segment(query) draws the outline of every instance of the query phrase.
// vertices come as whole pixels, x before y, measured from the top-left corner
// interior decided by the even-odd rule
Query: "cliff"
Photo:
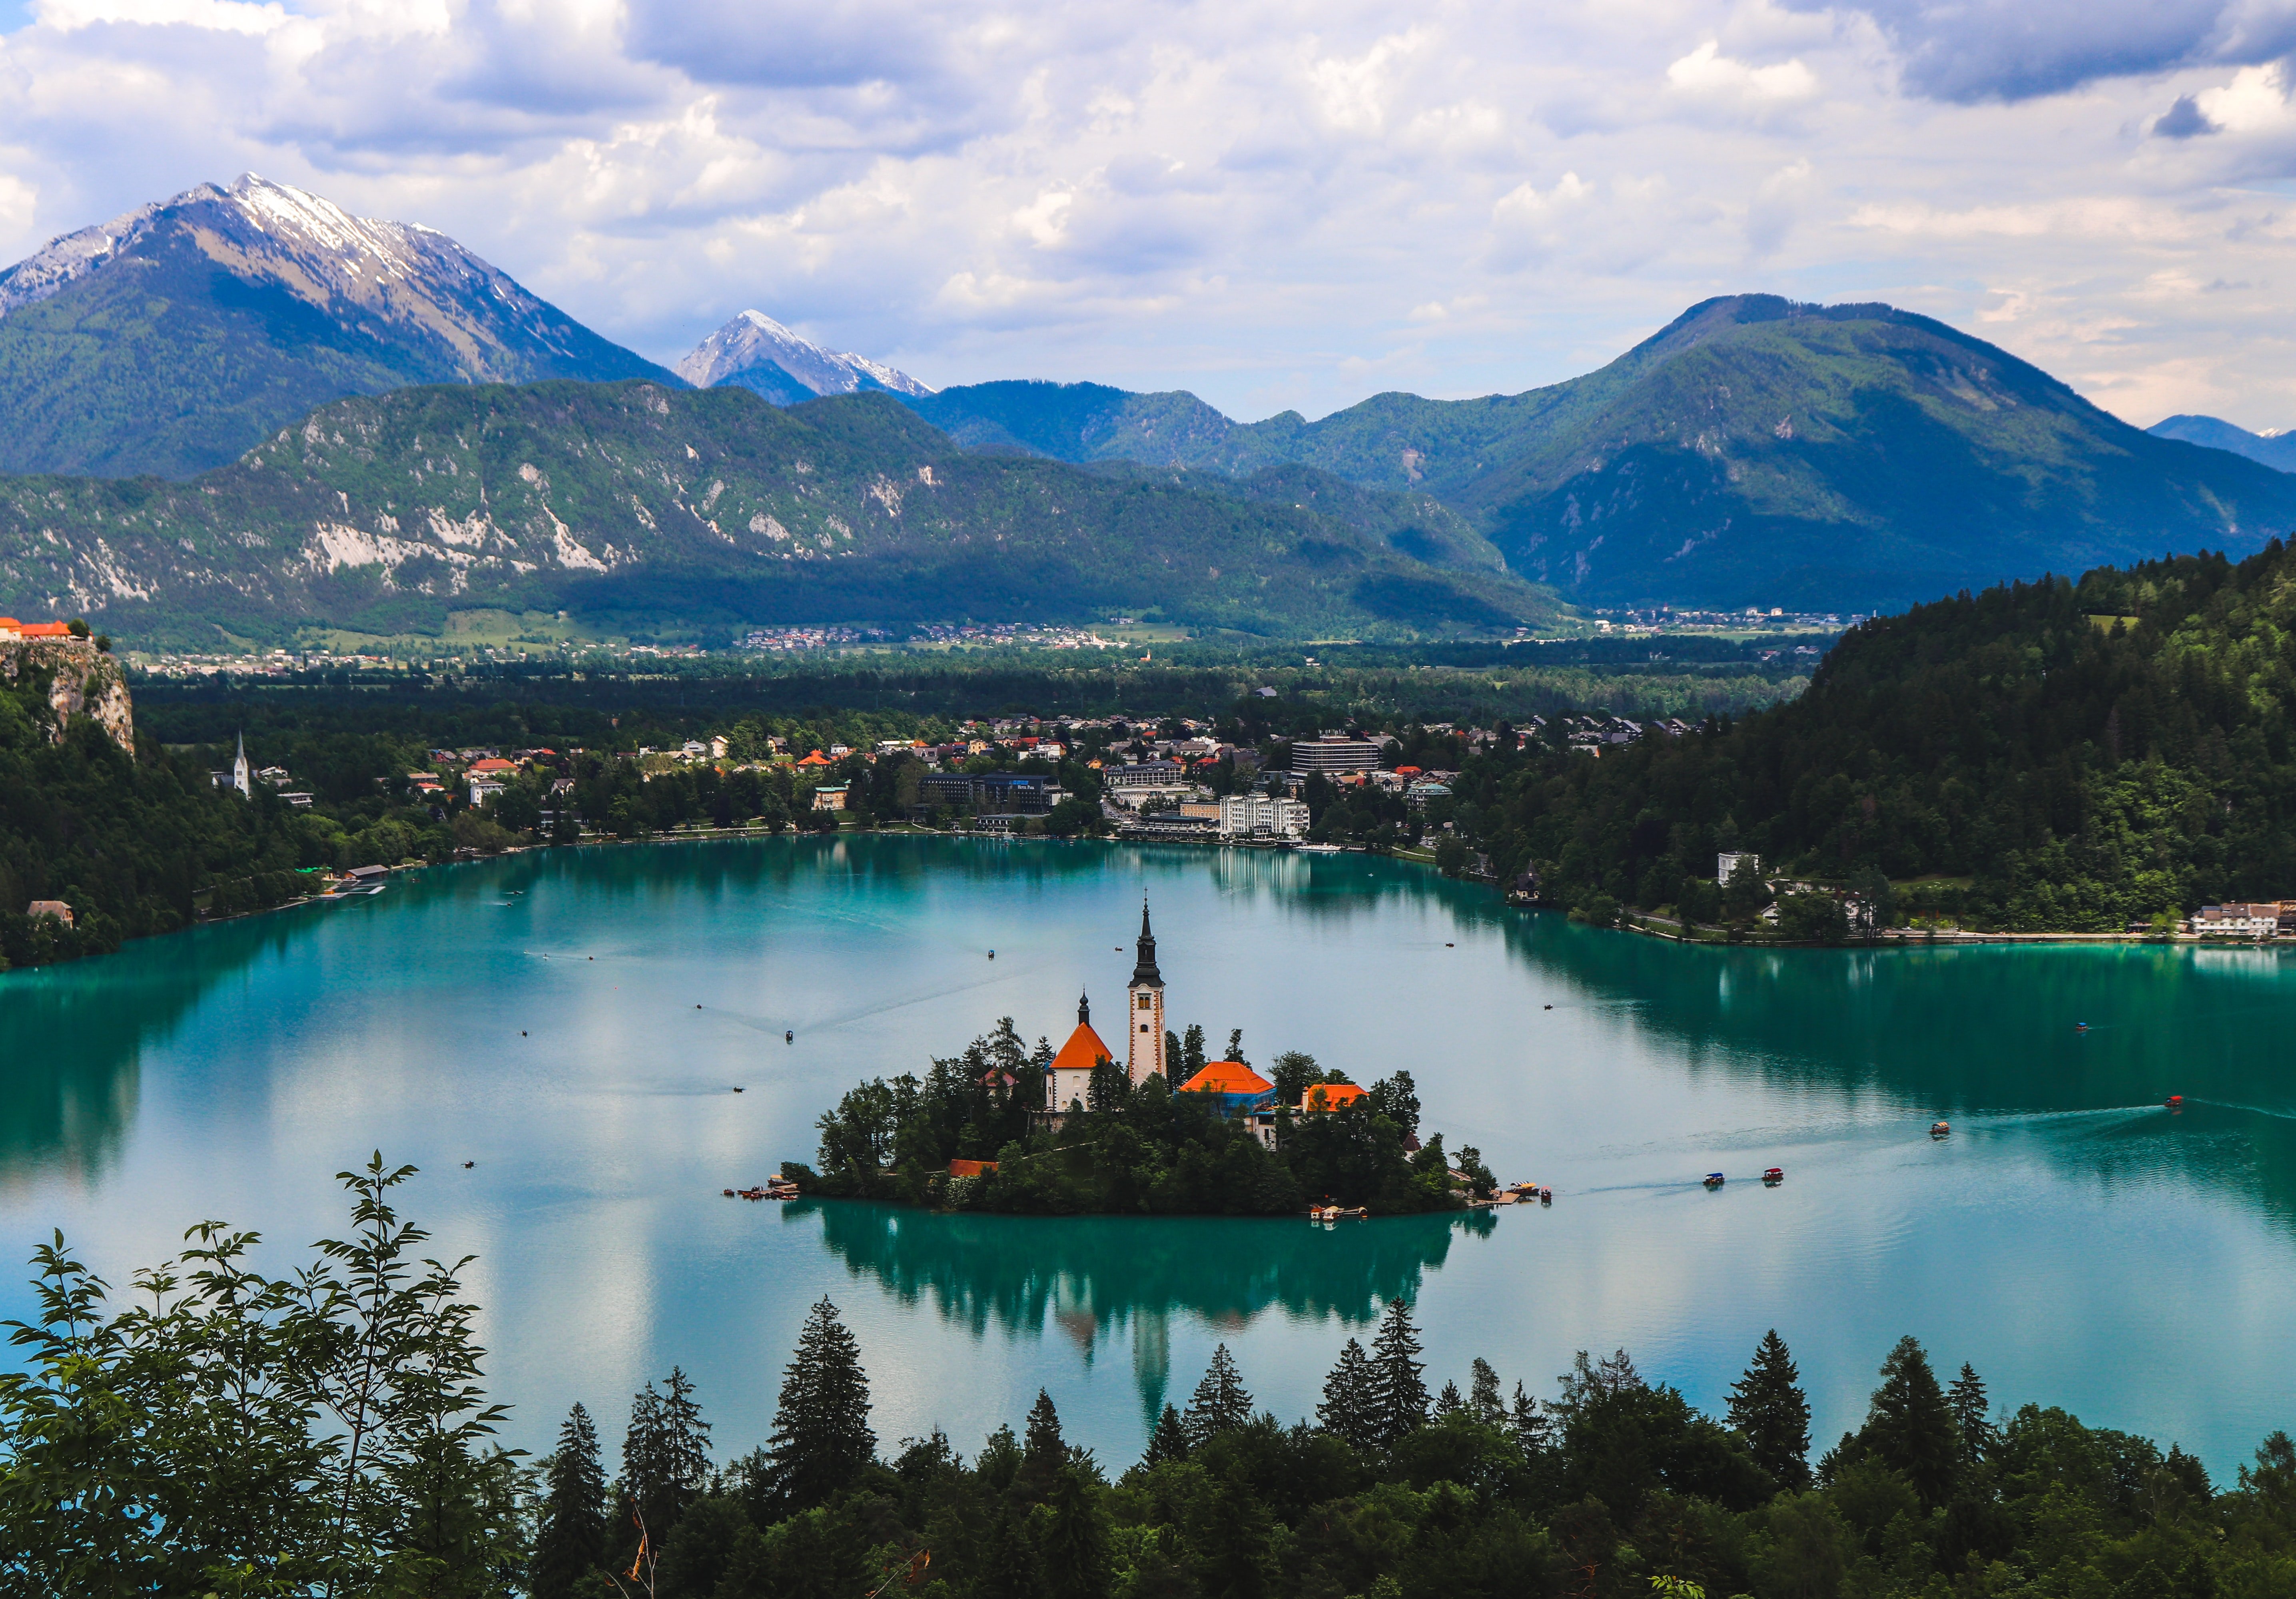
[[[47,701],[54,718],[50,734],[52,742],[61,742],[74,716],[91,716],[123,750],[134,754],[132,702],[118,658],[97,649],[92,641],[79,638],[40,638],[0,643],[0,676],[14,685],[27,673],[47,677]]]

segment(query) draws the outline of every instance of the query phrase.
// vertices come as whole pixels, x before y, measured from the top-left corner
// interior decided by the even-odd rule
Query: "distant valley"
[[[266,627],[403,609],[426,616],[455,594],[565,592],[558,603],[603,605],[639,628],[681,619],[849,621],[993,613],[1078,620],[1111,605],[1280,632],[1341,626],[1505,630],[1560,605],[1890,610],[1962,588],[2209,546],[2243,554],[2295,525],[2296,437],[2255,435],[2205,416],[2131,428],[2028,363],[1933,320],[1881,305],[1809,306],[1758,294],[1708,300],[1595,373],[1521,394],[1450,401],[1390,392],[1312,422],[1294,413],[1240,424],[1191,394],[1017,381],[933,389],[882,359],[818,345],[758,310],[743,311],[668,368],[601,337],[435,230],[355,217],[317,196],[247,175],[65,236],[0,275],[0,471],[29,474],[0,486],[0,607],[134,612],[170,631],[209,608]],[[860,402],[907,408],[895,461],[853,458],[851,479],[755,489],[760,512],[789,529],[815,496],[857,530],[873,480],[933,465],[939,532],[840,552],[835,578],[718,527],[725,547],[686,549],[666,529],[694,509],[690,472],[648,458],[650,478],[548,502],[574,548],[625,553],[601,572],[498,549],[499,571],[450,539],[420,558],[271,568],[254,550],[308,550],[326,526],[409,543],[399,480],[349,484],[278,450],[447,401],[435,394],[373,413],[350,403],[425,385],[543,385],[546,399],[494,390],[471,415],[490,456],[537,463],[571,447],[549,419],[567,409],[562,380],[617,386],[640,379],[675,412],[765,435],[768,416],[668,401],[684,390],[745,390],[806,429],[835,428],[817,408]],[[131,505],[158,500],[201,529],[129,560]],[[1239,519],[1297,519],[1259,561],[1238,557]],[[1350,528],[1342,568],[1318,572],[1312,524]],[[448,512],[422,494],[420,526],[460,526],[480,506]],[[1359,604],[1374,570],[1415,597]],[[626,390],[611,386],[589,403],[600,416],[627,410]],[[411,456],[381,471],[437,480]],[[1154,499],[1153,531],[1127,518]]]

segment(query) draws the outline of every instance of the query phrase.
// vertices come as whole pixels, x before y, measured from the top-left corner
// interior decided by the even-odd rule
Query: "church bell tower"
[[[1164,1076],[1168,1086],[1175,1086],[1167,1070],[1164,986],[1156,964],[1154,938],[1151,930],[1147,904],[1144,901],[1142,926],[1137,945],[1137,961],[1130,980],[1128,997],[1128,1077],[1136,1087],[1152,1074]]]

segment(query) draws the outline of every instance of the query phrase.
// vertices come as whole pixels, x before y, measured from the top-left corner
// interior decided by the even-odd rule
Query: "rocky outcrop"
[[[21,640],[0,644],[0,674],[12,685],[29,673],[47,678],[47,701],[53,715],[51,739],[60,742],[74,717],[92,717],[122,750],[133,754],[132,701],[118,659],[84,638]]]

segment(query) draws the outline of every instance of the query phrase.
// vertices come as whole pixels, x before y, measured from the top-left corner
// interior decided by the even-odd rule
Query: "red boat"
[[[1782,1182],[1784,1175],[1783,1168],[1774,1167],[1766,1169],[1763,1175],[1765,1183],[1768,1185],[1775,1185]]]

